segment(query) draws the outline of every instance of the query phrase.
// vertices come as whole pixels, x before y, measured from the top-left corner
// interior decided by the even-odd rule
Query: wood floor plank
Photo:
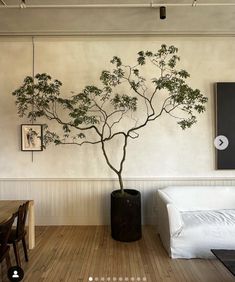
[[[170,259],[162,245],[159,237],[152,226],[143,226],[143,238],[138,241],[130,243],[119,242],[112,239],[110,235],[110,227],[106,226],[46,226],[46,227],[36,227],[36,245],[35,249],[29,252],[29,262],[25,263],[22,248],[20,252],[23,268],[25,272],[24,282],[64,282],[89,281],[89,277],[93,277],[93,281],[140,282],[140,281],[155,282],[230,282],[235,281],[234,277],[217,259],[211,260],[201,260],[197,259],[189,260],[178,259],[174,260]],[[11,249],[11,259],[14,263],[14,255]],[[8,281],[4,276],[3,281]]]

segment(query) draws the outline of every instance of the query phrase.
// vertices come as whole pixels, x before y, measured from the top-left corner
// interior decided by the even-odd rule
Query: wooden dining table
[[[0,223],[1,223],[9,219],[12,215],[18,211],[20,205],[24,204],[25,202],[29,201],[28,216],[28,243],[29,249],[33,249],[35,246],[35,218],[34,205],[34,201],[32,200],[0,200]]]

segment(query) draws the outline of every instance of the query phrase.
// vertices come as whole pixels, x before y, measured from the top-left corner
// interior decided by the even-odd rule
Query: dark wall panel
[[[235,169],[235,83],[225,83],[219,82],[221,83],[216,83],[216,92],[215,96],[216,104],[216,136],[223,135],[227,137],[229,142],[229,146],[224,150],[216,150],[216,155],[217,169]]]

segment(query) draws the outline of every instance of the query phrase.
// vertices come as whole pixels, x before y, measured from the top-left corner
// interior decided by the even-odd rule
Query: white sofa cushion
[[[206,258],[213,257],[213,255],[210,250],[213,249],[234,249],[235,245],[235,210],[221,210],[207,211],[197,211],[181,212],[182,219],[184,227],[178,235],[177,237],[172,237],[171,254],[172,258],[177,258],[181,257],[185,258],[204,257]]]

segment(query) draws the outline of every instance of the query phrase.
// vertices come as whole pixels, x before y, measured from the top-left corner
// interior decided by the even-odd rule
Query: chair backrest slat
[[[8,240],[11,230],[16,214],[13,214],[11,218],[3,223],[0,224],[0,257],[3,252],[4,254],[5,249],[7,248],[7,244]]]
[[[27,200],[27,202],[19,207],[17,214],[17,219],[16,236],[18,237],[24,233],[26,221],[28,209],[29,202]]]

